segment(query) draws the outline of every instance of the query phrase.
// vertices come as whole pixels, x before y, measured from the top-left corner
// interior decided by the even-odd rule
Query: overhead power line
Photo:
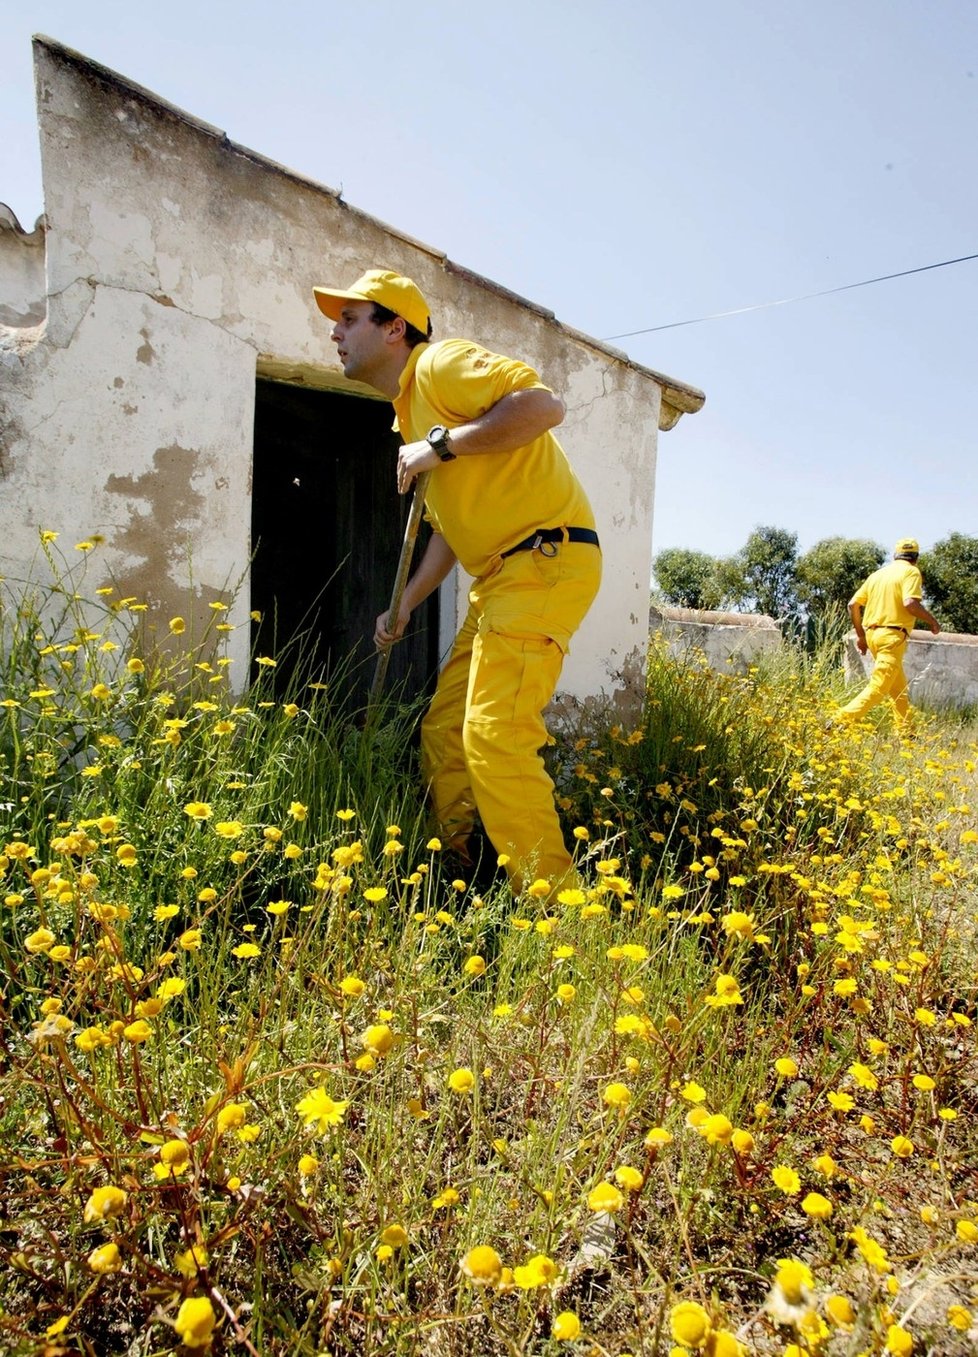
[[[914,268],[810,293],[742,307],[689,319],[635,330],[604,337],[604,342],[632,337],[705,322],[760,310],[767,309],[843,292],[849,290],[978,259],[978,253]]]

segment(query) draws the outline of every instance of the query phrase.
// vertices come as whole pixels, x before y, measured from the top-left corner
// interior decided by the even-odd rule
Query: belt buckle
[[[557,556],[557,543],[544,538],[542,534],[538,532],[531,547],[531,550],[539,550],[542,556],[549,558]]]

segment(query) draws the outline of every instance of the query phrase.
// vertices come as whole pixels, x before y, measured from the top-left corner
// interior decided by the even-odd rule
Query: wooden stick
[[[392,629],[396,627],[401,604],[410,569],[424,506],[425,493],[430,471],[419,473],[415,481],[412,501],[405,529],[404,537],[390,603],[388,627]],[[368,709],[374,707],[383,689],[393,643],[383,646],[380,650],[368,699]]]

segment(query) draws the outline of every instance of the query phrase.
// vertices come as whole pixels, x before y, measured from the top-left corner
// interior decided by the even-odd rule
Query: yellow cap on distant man
[[[423,334],[428,334],[430,321],[428,304],[416,284],[410,279],[391,271],[374,269],[366,271],[349,289],[343,290],[319,287],[313,289],[319,309],[332,320],[339,320],[344,301],[358,300],[375,302],[398,315]]]
[[[913,555],[915,556],[919,554],[919,545],[917,540],[909,537],[905,537],[897,540],[894,549],[894,556],[898,557],[906,555]]]

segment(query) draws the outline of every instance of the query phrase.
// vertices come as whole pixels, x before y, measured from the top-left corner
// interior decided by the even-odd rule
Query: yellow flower
[[[251,942],[245,942],[240,944],[231,950],[231,954],[240,959],[253,959],[257,957],[261,954],[261,949],[259,945]]]
[[[728,1118],[722,1114],[712,1114],[705,1117],[696,1127],[697,1131],[706,1139],[709,1144],[726,1144],[731,1140],[734,1128]]]
[[[96,1188],[91,1194],[84,1209],[84,1221],[88,1223],[114,1217],[120,1214],[124,1208],[128,1199],[127,1193],[122,1189],[112,1185]]]
[[[213,827],[215,832],[221,837],[231,839],[240,837],[244,830],[244,826],[239,820],[216,822]]]
[[[844,1112],[851,1111],[855,1106],[854,1100],[850,1094],[843,1092],[829,1091],[827,1098],[834,1110]]]
[[[814,1278],[809,1267],[800,1260],[790,1259],[779,1259],[774,1282],[789,1305],[798,1306],[808,1301],[814,1284]]]
[[[911,1357],[914,1344],[912,1335],[898,1324],[890,1324],[887,1330],[885,1352],[893,1357]]]
[[[859,1062],[854,1062],[847,1070],[859,1087],[868,1091],[877,1091],[879,1084],[879,1080],[872,1070],[864,1064]]]
[[[179,1139],[172,1139],[161,1146],[159,1151],[160,1163],[153,1167],[157,1177],[162,1178],[168,1177],[171,1173],[175,1176],[184,1173],[190,1164],[190,1151],[186,1142]]]
[[[602,1093],[602,1100],[606,1106],[618,1109],[623,1112],[632,1100],[632,1093],[628,1086],[620,1082],[613,1082],[606,1086]]]
[[[184,633],[186,629],[186,622],[182,617],[176,616],[169,620],[169,629],[172,635],[180,635]]]
[[[290,803],[289,814],[295,821],[300,822],[305,821],[308,815],[308,807],[298,801],[294,801]]]
[[[947,1321],[950,1326],[962,1332],[966,1332],[971,1326],[973,1319],[972,1312],[964,1306],[958,1305],[951,1305],[947,1312]]]
[[[661,1127],[653,1127],[647,1132],[644,1143],[646,1147],[650,1149],[654,1148],[658,1149],[672,1143],[674,1138],[671,1133]]]
[[[202,943],[202,934],[201,929],[195,927],[186,930],[178,937],[178,944],[183,950],[190,951],[196,951],[200,950]]]
[[[736,937],[749,942],[754,935],[755,921],[753,915],[740,911],[731,911],[721,917],[720,922],[728,937]]]
[[[394,1248],[404,1247],[408,1242],[409,1237],[407,1232],[401,1224],[395,1223],[385,1227],[380,1236],[381,1243]]]
[[[704,1348],[711,1332],[711,1321],[708,1313],[699,1303],[692,1301],[681,1301],[670,1309],[670,1329],[673,1339],[688,1348],[699,1350]]]
[[[806,1194],[801,1203],[801,1209],[813,1218],[825,1220],[830,1218],[833,1212],[833,1206],[830,1200],[823,1195],[813,1191]]]
[[[244,1124],[247,1112],[246,1105],[234,1102],[229,1102],[217,1114],[216,1123],[219,1134],[223,1134],[229,1130],[235,1129]]]
[[[151,1026],[145,1019],[138,1019],[123,1028],[123,1036],[129,1041],[135,1044],[141,1043],[149,1039],[154,1032]]]
[[[625,1200],[621,1192],[610,1183],[602,1182],[595,1187],[587,1196],[587,1206],[593,1213],[614,1213],[622,1208]]]
[[[644,1176],[640,1171],[630,1166],[624,1165],[617,1168],[614,1173],[615,1181],[624,1189],[631,1192],[639,1192],[644,1184]]]
[[[448,1087],[457,1094],[469,1094],[475,1085],[475,1077],[471,1069],[464,1067],[460,1067],[451,1072],[447,1079]]]
[[[189,818],[197,820],[204,820],[210,818],[213,812],[211,806],[206,803],[198,801],[192,801],[185,804],[183,808],[185,813]]]
[[[463,969],[466,974],[473,976],[480,976],[484,974],[486,969],[486,963],[484,958],[480,955],[471,955],[465,962]]]
[[[479,1245],[470,1250],[461,1262],[460,1267],[465,1276],[478,1285],[494,1285],[499,1281],[502,1271],[501,1258],[493,1248],[487,1245]]]
[[[909,1158],[913,1153],[915,1148],[913,1142],[908,1138],[899,1134],[891,1140],[891,1148],[895,1156],[899,1158]]]
[[[825,1305],[826,1313],[831,1322],[840,1327],[847,1328],[855,1323],[856,1313],[851,1301],[846,1295],[834,1294],[826,1298]]]
[[[305,1127],[316,1126],[321,1134],[325,1134],[329,1127],[339,1125],[349,1104],[347,1100],[332,1100],[321,1086],[317,1086],[296,1104],[296,1110],[302,1118]]]
[[[182,1302],[174,1322],[174,1326],[183,1344],[191,1348],[205,1347],[209,1345],[216,1322],[216,1317],[210,1300],[206,1297],[191,1297]]]
[[[194,1244],[186,1250],[177,1252],[174,1257],[174,1264],[180,1275],[188,1279],[195,1277],[201,1269],[209,1265],[209,1255],[205,1247],[200,1244]]]
[[[738,982],[734,976],[727,974],[721,974],[716,977],[714,994],[705,996],[704,1002],[710,1007],[718,1007],[743,1004],[743,999],[740,993]]]
[[[517,1266],[513,1271],[513,1280],[520,1289],[529,1290],[536,1289],[548,1285],[556,1278],[557,1270],[556,1264],[547,1255],[539,1254],[530,1258],[525,1265]]]
[[[27,952],[34,954],[49,952],[56,941],[56,937],[49,929],[41,927],[25,939],[24,946]]]
[[[936,1087],[935,1081],[929,1076],[925,1074],[917,1074],[912,1077],[912,1082],[914,1086],[918,1091],[925,1092],[933,1091]]]
[[[871,1237],[863,1227],[855,1227],[849,1235],[863,1259],[870,1266],[881,1273],[889,1271],[890,1263],[885,1249],[875,1240]]]
[[[771,1177],[776,1187],[787,1195],[797,1195],[801,1188],[800,1178],[794,1169],[785,1165],[777,1165],[771,1172]]]
[[[795,1060],[789,1057],[782,1057],[775,1061],[775,1070],[780,1076],[793,1079],[799,1074],[799,1068]]]
[[[732,1147],[737,1154],[745,1157],[749,1155],[753,1152],[755,1145],[754,1137],[748,1130],[738,1128],[734,1130],[731,1139],[731,1143]]]
[[[556,989],[555,994],[558,1001],[562,1004],[567,1004],[573,1001],[577,992],[575,986],[569,983],[561,983]]]
[[[971,1244],[978,1242],[978,1223],[972,1220],[966,1219],[960,1219],[957,1223],[955,1229],[956,1236],[958,1240],[964,1243]]]
[[[385,1023],[371,1025],[361,1034],[361,1043],[367,1051],[376,1056],[386,1055],[392,1048],[394,1041],[394,1034],[391,1028]]]
[[[362,979],[355,975],[350,975],[343,978],[339,983],[340,992],[345,996],[349,998],[357,998],[362,995],[366,987],[365,983]]]
[[[299,1158],[298,1165],[298,1170],[301,1177],[308,1177],[315,1173],[319,1167],[319,1160],[314,1156],[310,1154],[304,1154]]]
[[[576,1313],[572,1311],[563,1311],[554,1318],[551,1330],[551,1336],[558,1341],[575,1341],[581,1334],[581,1323]]]
[[[114,1241],[93,1249],[89,1254],[87,1260],[88,1265],[92,1272],[99,1274],[113,1273],[121,1270],[123,1263],[118,1246]]]

